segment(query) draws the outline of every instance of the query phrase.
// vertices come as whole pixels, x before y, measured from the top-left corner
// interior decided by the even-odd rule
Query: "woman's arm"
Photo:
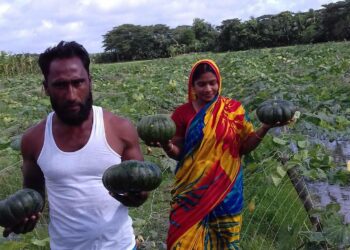
[[[179,157],[182,149],[184,139],[181,137],[176,136],[166,144],[160,145],[169,157],[173,159],[178,160]]]
[[[268,131],[272,126],[265,124],[263,124],[261,128],[256,131],[248,136],[247,138],[242,144],[240,148],[240,155],[248,154],[249,153],[255,149],[260,143]]]

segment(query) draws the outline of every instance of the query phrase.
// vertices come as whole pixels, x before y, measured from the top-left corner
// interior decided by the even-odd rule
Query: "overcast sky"
[[[256,17],[266,14],[275,14],[287,10],[294,12],[310,10],[310,8],[319,9],[325,4],[338,1],[322,0],[217,0],[99,0],[8,0],[0,0],[0,50],[12,53],[40,53],[48,47],[56,44],[61,40],[69,41],[74,40],[82,44],[91,53],[103,51],[102,44],[103,36],[114,27],[127,23],[143,25],[165,24],[172,28],[181,25],[191,25],[194,18],[201,18],[214,25],[219,25],[222,21],[227,19],[238,18],[244,21],[252,17]]]

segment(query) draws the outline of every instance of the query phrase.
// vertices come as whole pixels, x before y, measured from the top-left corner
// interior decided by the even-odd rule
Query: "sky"
[[[302,12],[312,9],[321,9],[322,5],[338,1],[322,0],[217,0],[96,0],[55,0],[0,0],[0,50],[9,53],[42,53],[46,48],[56,45],[60,40],[80,42],[90,53],[103,52],[103,35],[120,25],[124,24],[147,25],[164,24],[172,28],[181,25],[192,25],[194,18],[201,18],[213,25],[220,25],[223,20],[238,18],[244,21],[252,17],[257,17],[267,14],[276,14],[283,11]]]

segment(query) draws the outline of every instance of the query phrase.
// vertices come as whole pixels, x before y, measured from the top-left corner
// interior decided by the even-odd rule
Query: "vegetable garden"
[[[273,129],[265,138],[260,146],[243,159],[245,196],[241,248],[247,249],[345,249],[350,246],[350,228],[345,206],[350,197],[348,188],[350,181],[350,43],[342,42],[220,53],[206,53],[182,55],[173,58],[111,64],[93,64],[91,69],[94,103],[122,116],[127,117],[136,125],[143,116],[170,113],[177,105],[186,102],[188,76],[192,65],[197,59],[210,58],[217,62],[223,78],[223,95],[240,100],[248,111],[255,126],[260,126],[255,111],[259,104],[268,99],[282,99],[291,101],[300,110],[300,117],[293,123],[285,127]],[[37,123],[50,112],[50,101],[44,94],[41,84],[42,78],[31,58],[16,59],[2,53],[0,67],[0,201],[21,188],[21,159],[19,151],[14,149],[13,142],[29,127]],[[163,181],[160,187],[152,192],[147,202],[139,208],[129,210],[133,219],[135,232],[144,249],[164,249],[167,229],[171,184],[175,162],[166,157],[161,150],[144,145],[141,141],[146,160],[154,162],[161,166]],[[45,212],[35,230],[25,235],[12,235],[8,238],[0,237],[0,249],[49,249],[47,228],[48,218]],[[341,202],[324,188],[324,193],[314,192],[316,183],[338,188]],[[343,145],[336,153],[330,145]],[[325,196],[332,198],[328,202],[323,202]]]

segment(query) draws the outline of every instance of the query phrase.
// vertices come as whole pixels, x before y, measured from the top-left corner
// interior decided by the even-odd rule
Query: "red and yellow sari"
[[[193,66],[189,81],[189,103],[196,98],[192,89],[192,75],[196,67],[202,63],[208,63],[214,70],[218,79],[219,89],[218,96],[199,111],[189,124],[186,132],[185,141],[180,160],[176,170],[174,188],[172,192],[172,198],[170,218],[170,225],[167,242],[168,249],[174,250],[179,249],[238,249],[242,219],[241,212],[243,205],[243,185],[240,152],[240,145],[250,134],[254,132],[252,124],[246,118],[245,111],[242,105],[237,101],[220,96],[221,88],[221,78],[219,70],[215,63],[210,60],[203,60],[198,62]]]

